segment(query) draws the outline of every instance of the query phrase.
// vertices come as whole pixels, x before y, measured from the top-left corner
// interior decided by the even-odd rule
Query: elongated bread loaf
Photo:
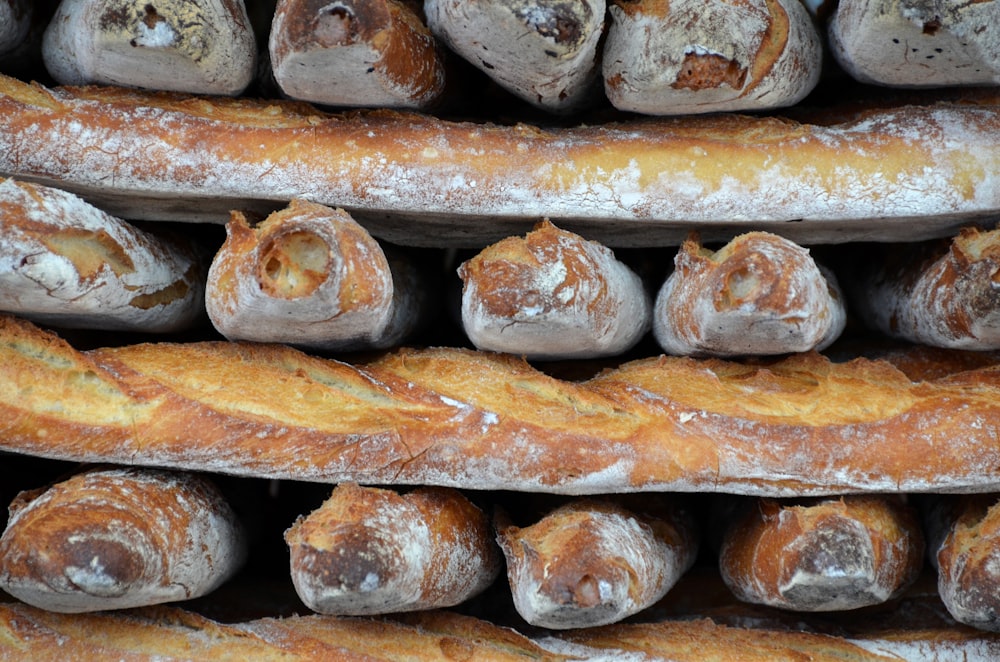
[[[340,484],[318,509],[298,519],[284,535],[290,550],[292,580],[303,603],[318,613],[342,615],[365,615],[452,607],[483,591],[500,574],[501,553],[492,539],[492,530],[487,516],[459,492],[446,488],[424,487],[402,494],[386,489]]]
[[[426,109],[435,104],[444,92],[446,80],[445,51],[422,21],[416,4],[402,0],[341,0],[333,4],[314,0],[280,0],[276,6],[269,36],[269,52],[274,78],[281,90],[291,98],[332,106]]]
[[[771,109],[796,104],[818,84],[822,65],[822,41],[811,16],[799,0],[751,0],[737,3],[720,0],[617,0],[609,4],[610,24],[603,60],[604,87],[609,100],[619,109],[657,115],[672,115],[726,111]]]
[[[159,0],[155,3],[110,3],[103,0],[62,0],[45,31],[42,48],[45,65],[54,79],[63,84],[99,83],[207,94],[237,95],[247,87],[255,74],[257,50],[255,38],[243,0]]]
[[[297,199],[253,227],[243,214],[235,211],[227,227],[227,239],[211,261],[206,288],[206,308],[214,326],[227,338],[263,342],[283,342],[311,348],[341,351],[391,346],[401,341],[421,320],[421,302],[430,296],[426,292],[407,292],[421,287],[414,268],[393,269],[404,259],[389,260],[379,243],[346,212]]]
[[[605,0],[583,0],[575,2],[556,0],[481,0],[474,2],[459,0],[425,0],[424,6],[430,28],[448,47],[487,75],[504,89],[532,105],[552,112],[567,113],[594,103],[600,96],[600,57],[606,9]]]
[[[21,493],[10,507],[11,517],[0,541],[0,588],[25,602],[49,610],[69,613],[127,608],[188,599],[205,595],[237,573],[248,553],[241,523],[217,488],[207,480],[194,475],[139,468],[111,468],[86,471],[45,489]]]
[[[180,237],[143,231],[98,209],[73,194],[54,188],[6,179],[0,181],[0,216],[4,225],[0,237],[0,310],[63,327],[150,332],[177,331],[190,326],[204,315],[204,264],[193,243]]]
[[[828,611],[854,609],[881,603],[898,596],[915,581],[922,567],[924,555],[924,542],[920,523],[915,511],[897,498],[878,495],[850,495],[804,503],[784,503],[769,499],[756,500],[729,524],[721,547],[719,563],[722,577],[737,597],[744,601],[799,611]]]
[[[671,502],[649,497],[640,501],[620,503],[612,498],[577,499],[548,513],[538,521],[522,528],[508,522],[498,527],[498,540],[506,556],[508,580],[517,611],[531,625],[555,629],[589,627],[617,622],[650,606],[665,595],[694,561],[698,547],[698,536],[691,514]]]
[[[52,182],[86,196],[110,213],[129,218],[225,222],[233,208],[268,212],[298,197],[347,210],[376,237],[405,245],[478,247],[525,231],[540,217],[609,246],[680,244],[692,228],[700,228],[703,240],[736,234],[738,228],[775,229],[798,243],[942,236],[972,218],[986,217],[1000,210],[1000,106],[990,101],[874,109],[826,124],[799,123],[779,118],[717,115],[547,129],[452,121],[389,111],[328,115],[308,106],[240,99],[184,97],[104,87],[46,88],[0,77],[0,173]]]
[[[639,276],[623,263],[608,248],[556,227],[544,221],[524,237],[511,237],[488,247],[460,266],[458,272],[463,282],[461,311],[464,330],[477,348],[523,355],[531,359],[589,358],[618,355],[633,347],[651,326],[651,300]]]
[[[911,0],[840,0],[829,22],[829,43],[831,52],[843,69],[862,82],[893,86],[926,88],[944,86],[1000,84],[1000,35],[996,28],[1000,21],[1000,7],[994,2],[922,2]]]
[[[780,354],[824,349],[840,336],[847,322],[844,299],[834,274],[815,263],[807,249],[771,233],[751,232],[737,237],[717,251],[703,248],[696,237],[687,239],[674,259],[675,268],[658,292],[653,313],[653,333],[660,346],[670,354],[727,356]]]
[[[886,362],[861,359],[836,364],[812,352],[762,364],[663,357],[634,361],[579,384],[549,377],[514,356],[455,349],[397,350],[369,363],[353,365],[309,356],[285,346],[224,342],[156,343],[79,352],[55,336],[21,320],[0,317],[0,359],[6,374],[0,382],[0,448],[44,457],[136,463],[308,481],[413,484],[576,494],[633,491],[716,491],[781,496],[871,491],[987,491],[999,485],[1000,368],[997,364],[916,383]]]
[[[1000,505],[996,494],[949,498],[943,496],[931,500],[931,505],[925,509],[925,524],[928,540],[928,557],[938,572],[938,588],[940,596],[949,612],[958,622],[991,631],[1000,631],[1000,598],[996,588],[1000,580]]]
[[[872,328],[891,337],[939,347],[975,350],[1000,349],[1000,229],[984,231],[974,228],[965,228],[952,239],[887,246],[875,244],[861,247],[844,283],[851,302],[861,319]]]

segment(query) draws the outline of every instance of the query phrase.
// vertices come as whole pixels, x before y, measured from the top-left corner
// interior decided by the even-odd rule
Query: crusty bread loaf
[[[421,19],[416,2],[401,0],[341,0],[334,4],[312,0],[278,0],[269,36],[269,53],[274,78],[283,93],[292,98],[332,106],[426,109],[438,102],[445,89],[446,78],[445,51]]]
[[[740,235],[717,251],[704,248],[696,237],[689,238],[681,247],[674,260],[674,269],[658,292],[653,313],[653,333],[660,346],[670,354],[727,356],[780,354],[824,349],[839,337],[847,324],[844,299],[834,275],[816,263],[805,248],[772,233],[752,232]]]
[[[236,574],[248,554],[242,525],[219,490],[207,479],[194,475],[139,468],[110,468],[85,471],[49,487],[20,494],[10,506],[10,519],[0,541],[0,587],[11,595],[40,608],[67,613],[119,609],[190,599],[204,595]]]
[[[996,28],[1000,21],[1000,7],[994,2],[916,2],[912,0],[840,0],[829,22],[829,50],[844,70],[862,82],[892,86],[925,88],[947,86],[1000,84],[1000,33]]]
[[[485,513],[457,491],[447,488],[424,487],[400,494],[392,490],[341,483],[327,500],[309,515],[299,518],[284,535],[290,551],[291,576],[300,599],[318,613],[341,615],[366,615],[452,607],[483,591],[500,574],[501,554],[492,538],[492,528]]]
[[[939,347],[974,350],[1000,350],[1000,229],[985,231],[975,228],[965,228],[952,239],[885,246],[874,244],[857,248],[854,263],[846,269],[844,285],[854,309],[865,323],[882,334],[909,341]]]
[[[999,486],[1000,367],[996,364],[929,381],[912,381],[888,363],[863,359],[836,364],[812,352],[763,363],[660,357],[634,361],[578,384],[549,377],[514,356],[457,349],[396,350],[368,363],[350,364],[308,356],[285,346],[227,342],[156,343],[79,352],[60,339],[21,320],[0,318],[0,361],[6,368],[0,384],[0,448],[44,457],[136,463],[309,481],[414,484],[577,494],[634,491],[718,491],[778,496],[874,491],[988,491]]]
[[[348,211],[375,236],[398,244],[478,247],[528,230],[540,217],[612,247],[679,244],[692,228],[700,228],[703,241],[736,234],[739,228],[771,229],[803,244],[856,239],[917,239],[947,234],[971,218],[989,217],[1000,209],[1000,106],[991,101],[871,109],[828,124],[797,122],[771,117],[717,115],[555,128],[448,121],[421,115],[382,111],[327,115],[305,105],[220,98],[189,98],[104,87],[50,89],[0,77],[0,174],[41,179],[84,194],[108,212],[128,218],[225,222],[232,209],[270,211],[297,196]]]
[[[698,535],[691,514],[671,501],[650,496],[641,500],[625,501],[610,498],[576,499],[544,515],[541,519],[521,528],[505,520],[498,528],[498,540],[506,558],[508,580],[516,610],[531,625],[555,629],[568,629],[604,625],[620,621],[649,607],[665,595],[694,561],[698,547]]]
[[[480,349],[520,354],[530,359],[592,358],[622,354],[635,345],[650,328],[652,303],[642,280],[606,247],[543,221],[524,237],[510,237],[488,247],[460,265],[458,272],[463,282],[461,312],[463,326],[472,343]]]
[[[244,2],[240,0],[160,0],[155,3],[111,3],[101,0],[62,0],[43,35],[42,52],[46,68],[54,79],[63,84],[98,83],[207,94],[237,95],[247,88],[256,72],[257,45]]]
[[[798,611],[827,611],[855,609],[881,603],[898,596],[915,581],[923,565],[924,543],[921,527],[915,511],[897,498],[878,495],[850,495],[805,502],[782,502],[771,499],[755,500],[729,523],[720,549],[719,564],[722,578],[740,600]]]
[[[213,259],[208,274],[205,299],[208,314],[216,329],[229,339],[289,343],[305,347],[341,351],[387,347],[399,343],[421,320],[420,302],[428,297],[427,293],[406,291],[420,288],[420,279],[411,274],[415,269],[393,269],[405,259],[389,260],[379,243],[346,212],[298,199],[254,226],[242,213],[234,212],[227,226],[227,238]]]
[[[475,2],[460,0],[425,0],[424,6],[430,28],[447,46],[509,92],[535,106],[555,113],[568,113],[592,104],[600,98],[600,51],[604,30],[606,0],[582,0],[575,2],[556,0],[479,0]]]
[[[819,82],[822,64],[822,41],[814,21],[799,0],[749,0],[737,3],[721,0],[619,0],[609,3],[610,24],[603,59],[604,90],[613,105],[620,109],[658,115],[770,109],[793,105],[803,99]]]
[[[63,327],[148,332],[165,332],[185,329],[204,316],[204,264],[193,243],[182,237],[143,231],[98,209],[73,194],[50,187],[5,179],[0,180],[0,216],[4,225],[0,237],[0,310]]]
[[[1000,505],[996,494],[948,498],[944,496],[930,499],[930,504],[925,510],[925,524],[928,540],[928,557],[938,572],[938,588],[940,596],[949,612],[958,622],[991,631],[1000,631],[1000,596],[997,591],[1000,575]]]

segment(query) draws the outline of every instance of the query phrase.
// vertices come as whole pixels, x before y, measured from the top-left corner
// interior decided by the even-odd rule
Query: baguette
[[[189,599],[205,595],[233,576],[240,568],[248,553],[242,526],[218,489],[209,481],[196,476],[138,468],[111,468],[86,471],[47,488],[21,493],[10,506],[10,519],[0,541],[0,586],[10,594],[38,608],[67,613],[129,608]]]
[[[999,486],[1000,367],[996,364],[934,380],[914,382],[886,362],[861,359],[837,364],[811,352],[764,363],[660,357],[634,361],[578,384],[549,377],[513,356],[458,349],[396,350],[368,363],[349,364],[309,356],[285,346],[225,342],[153,343],[81,352],[23,320],[0,317],[0,359],[6,370],[0,385],[0,449],[43,457],[190,468],[240,475],[335,483],[414,484],[572,494],[648,491],[719,491],[767,496],[817,495],[856,492],[991,491]]]
[[[498,527],[498,540],[506,558],[508,579],[516,610],[529,625],[555,629],[567,629],[598,626],[620,621],[649,607],[665,595],[694,561],[698,546],[698,538],[691,514],[672,503],[659,503],[653,498],[622,503],[608,498],[575,500],[549,513],[525,528],[506,522]]]
[[[915,2],[911,0],[841,0],[832,15],[828,29],[830,51],[842,68],[859,81],[887,86],[924,88],[950,86],[1000,84],[1000,36],[996,29],[1000,19],[1000,8],[993,2]]]
[[[604,89],[613,106],[623,110],[660,115],[772,109],[797,104],[818,84],[822,63],[822,41],[811,16],[799,0],[751,0],[737,3],[720,0],[638,0],[615,0],[608,5],[611,20],[603,60]]]
[[[852,495],[802,503],[783,503],[769,499],[757,500],[730,523],[722,543],[719,562],[722,578],[738,598],[748,602],[799,611],[828,611],[856,609],[881,603],[897,597],[915,581],[922,567],[924,548],[922,531],[915,511],[898,500],[877,495]]]
[[[938,588],[940,596],[949,613],[959,622],[985,630],[1000,632],[1000,602],[996,588],[1000,579],[997,560],[1000,553],[1000,507],[994,494],[951,498],[943,497],[931,499],[932,505],[925,510],[925,526],[928,538],[928,553],[931,562],[938,572]]]
[[[0,173],[52,183],[81,194],[106,211],[126,218],[226,222],[232,209],[267,213],[296,197],[347,210],[375,236],[401,245],[478,247],[529,230],[533,219],[543,218],[611,247],[678,245],[691,229],[700,229],[704,241],[735,235],[738,228],[774,229],[798,243],[929,238],[953,232],[971,219],[991,217],[1000,209],[1000,106],[991,101],[873,109],[826,124],[799,123],[774,117],[716,115],[548,129],[458,122],[384,110],[330,116],[306,105],[157,94],[106,87],[47,88],[0,77]]]
[[[553,0],[480,0],[472,3],[461,0],[425,0],[424,6],[430,28],[449,48],[469,62],[508,92],[536,107],[555,113],[569,113],[594,104],[600,97],[600,49],[604,30],[605,0],[583,0],[576,2]]]
[[[302,602],[318,613],[341,615],[365,615],[452,607],[483,591],[500,573],[500,556],[486,515],[458,492],[445,488],[423,487],[401,495],[390,490],[341,483],[318,509],[298,519],[284,535],[290,549],[291,577]]]
[[[208,273],[205,302],[208,314],[215,328],[227,338],[263,342],[283,342],[316,349],[345,351],[395,346],[421,323],[423,303],[430,295],[420,290],[422,284],[414,267],[403,266],[404,258],[389,260],[379,243],[345,212],[302,200],[296,200],[252,228],[244,213],[234,212],[227,226],[227,238],[213,259]]]
[[[703,248],[696,237],[689,238],[681,247],[674,261],[675,268],[658,292],[653,311],[653,335],[665,351],[672,354],[728,356],[749,355],[770,355],[824,349],[839,337],[846,325],[844,299],[834,275],[814,261],[807,250],[779,236],[761,232],[752,232],[737,237],[716,252]]]
[[[237,95],[246,89],[255,75],[257,46],[244,2],[240,0],[160,0],[155,3],[110,3],[103,0],[61,0],[43,35],[42,54],[46,69],[55,80],[63,84],[97,83],[206,94]]]
[[[640,278],[605,247],[543,221],[524,237],[510,237],[490,246],[459,266],[458,272],[463,282],[461,316],[465,332],[477,348],[523,355],[530,359],[594,358],[621,354],[635,345],[651,326],[651,301]]]
[[[445,51],[423,22],[414,3],[403,0],[343,0],[333,3],[310,0],[279,0],[275,9],[268,45],[274,79],[283,93],[292,98],[330,106],[379,107],[426,109],[436,104],[444,93],[446,80]]]
[[[1000,349],[1000,229],[985,231],[974,228],[965,228],[952,239],[889,246],[870,245],[859,248],[856,263],[845,282],[850,300],[859,317],[870,327],[888,336],[930,346],[981,351]]]
[[[194,244],[180,237],[143,231],[98,209],[73,194],[53,188],[7,179],[0,181],[0,216],[3,220],[3,231],[0,235],[0,309],[60,327],[149,332],[183,331],[204,316],[204,266]]]

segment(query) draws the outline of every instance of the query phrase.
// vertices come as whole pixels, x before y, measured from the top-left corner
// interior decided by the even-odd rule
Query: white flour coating
[[[612,18],[603,59],[603,74],[607,97],[619,109],[655,115],[669,115],[774,108],[793,105],[806,96],[818,83],[822,62],[822,42],[809,14],[798,1],[780,1],[782,10],[787,16],[787,40],[773,62],[757,62],[768,52],[764,42],[773,33],[784,34],[785,22],[778,13],[771,15],[767,3],[761,0],[737,4],[727,2],[696,0],[674,0],[668,4],[651,3],[647,11],[611,4],[608,11]],[[736,86],[727,81],[714,86],[699,81],[693,89],[686,81],[687,56],[692,54],[700,56],[715,55],[729,62],[740,74]],[[758,68],[763,71],[759,79],[754,77]]]
[[[483,72],[503,88],[532,105],[555,112],[568,112],[585,105],[596,98],[600,80],[599,60],[605,13],[605,0],[588,0],[578,3],[507,1],[466,2],[462,0],[428,0],[424,5],[429,28],[451,50]],[[564,30],[573,34],[553,35]]]
[[[195,598],[213,590],[239,570],[247,554],[243,533],[233,513],[215,490],[193,476],[151,470],[120,468],[88,472],[57,485],[33,500],[11,518],[1,542],[5,560],[0,571],[0,586],[26,603],[46,609],[67,613],[127,608]],[[59,518],[89,523],[86,527],[65,536],[65,544],[48,549],[48,555],[32,560],[39,552],[30,523],[52,509],[63,514]],[[108,566],[118,561],[115,556],[103,559],[107,544],[127,552],[127,563],[141,562],[140,573],[126,584]],[[56,494],[80,494],[73,502]],[[87,547],[94,550],[92,554],[82,553]],[[28,571],[13,564],[24,564]]]
[[[185,244],[144,232],[92,206],[76,196],[60,190],[7,179],[0,181],[0,210],[4,218],[4,232],[0,234],[0,309],[39,321],[70,327],[152,332],[178,330],[191,324],[203,308],[203,284],[195,253]],[[139,302],[180,286],[175,294],[160,297],[154,306]]]

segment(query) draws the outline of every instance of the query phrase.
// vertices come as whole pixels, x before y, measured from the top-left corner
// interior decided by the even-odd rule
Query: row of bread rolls
[[[653,298],[642,278],[606,247],[544,221],[523,237],[511,237],[489,246],[460,264],[462,326],[476,348],[524,355],[531,359],[590,358],[623,355],[651,330],[661,349],[673,355],[771,355],[827,349],[846,326],[848,298],[867,325],[888,336],[933,346],[980,350],[1000,348],[1000,294],[996,286],[1000,264],[1000,231],[968,228],[952,240],[854,247],[846,274],[850,297],[845,299],[834,273],[815,261],[808,250],[777,235],[758,231],[740,235],[716,251],[705,247],[694,237],[685,242],[673,258],[673,267]],[[236,211],[206,273],[193,242],[161,232],[143,231],[59,189],[7,179],[0,182],[0,205],[8,230],[0,240],[3,289],[0,309],[56,326],[115,330],[168,331],[191,325],[205,308],[216,329],[229,339],[289,343],[315,349],[341,351],[399,346],[433,318],[438,279],[395,247],[377,241],[346,212],[298,199],[256,224]]]
[[[274,7],[265,54],[279,89],[289,97],[326,105],[427,109],[439,105],[447,88],[450,68],[445,47],[516,97],[547,111],[565,114],[606,97],[618,109],[658,115],[776,108],[793,105],[806,96],[820,80],[824,54],[823,22],[798,0],[756,1],[737,4],[722,1],[558,2],[539,0],[463,2],[459,0],[389,0],[325,3],[279,0]],[[167,1],[121,11],[105,0],[62,0],[46,31],[43,44],[44,63],[55,80],[64,84],[103,83],[213,94],[240,94],[256,75],[258,51],[252,23],[243,0]],[[1000,39],[990,27],[1000,16],[993,3],[968,3],[942,11],[897,0],[842,0],[829,17],[830,50],[845,70],[862,81],[897,86],[993,85],[1000,81]],[[23,32],[12,16],[10,32]]]
[[[941,600],[958,623],[999,631],[996,557],[1000,552],[1000,507],[994,494],[969,497],[924,497],[922,512],[899,495],[861,495],[804,500],[721,497],[708,518],[681,495],[599,496],[573,499],[540,510],[538,515],[496,510],[493,516],[457,489],[421,487],[409,491],[341,484],[314,511],[301,515],[285,530],[289,577],[303,605],[320,614],[373,615],[455,607],[485,591],[504,571],[515,609],[526,624],[556,630],[599,626],[617,622],[657,605],[696,561],[703,529],[710,531],[721,579],[740,601],[801,612],[844,611],[879,605],[902,595],[918,578],[926,556],[936,570]],[[0,589],[33,606],[64,613],[116,610],[188,600],[209,594],[237,574],[251,553],[244,523],[209,476],[137,467],[85,468],[46,487],[23,491],[11,503],[8,523],[0,541]]]

